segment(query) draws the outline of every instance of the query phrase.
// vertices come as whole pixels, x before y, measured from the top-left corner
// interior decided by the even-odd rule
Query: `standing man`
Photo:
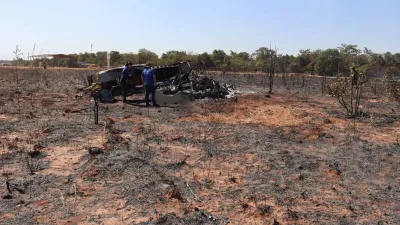
[[[124,67],[121,75],[120,84],[122,90],[123,102],[125,103],[127,102],[126,97],[128,88],[127,81],[128,76],[130,72],[131,66],[132,68],[132,63],[128,62],[127,62]]]
[[[144,85],[145,91],[145,99],[147,108],[149,105],[150,107],[149,100],[149,96],[151,92],[153,106],[158,107],[157,103],[156,105],[155,93],[156,87],[155,85],[157,81],[156,82],[156,78],[154,70],[148,63],[142,73],[142,84]]]

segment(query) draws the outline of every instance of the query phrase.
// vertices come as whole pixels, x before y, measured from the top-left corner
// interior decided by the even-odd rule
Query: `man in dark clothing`
[[[152,96],[152,100],[153,106],[159,107],[158,106],[156,103],[155,94],[156,87],[155,85],[157,81],[156,82],[156,78],[154,70],[150,65],[146,66],[142,73],[142,82],[144,86],[145,90],[145,96],[146,106],[150,106],[149,101],[150,103],[149,97],[151,93]]]
[[[127,62],[124,67],[121,75],[120,84],[122,90],[123,102],[125,103],[127,102],[126,97],[128,88],[127,81],[128,76],[130,72],[131,66],[132,68],[132,63],[128,62]]]

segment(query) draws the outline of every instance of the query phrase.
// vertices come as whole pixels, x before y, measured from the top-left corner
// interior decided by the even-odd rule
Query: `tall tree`
[[[202,64],[206,67],[214,67],[215,65],[213,61],[211,56],[206,52],[203,53],[199,55],[198,56],[198,62]]]
[[[326,81],[327,81],[326,77],[328,76],[332,76],[336,74],[338,74],[339,68],[339,63],[341,62],[340,58],[340,54],[338,50],[336,49],[326,49],[328,50],[321,51],[318,55],[317,62],[316,60],[315,67],[315,72],[319,75],[323,76],[321,80],[321,90],[322,94],[325,94],[325,91],[327,86]]]
[[[111,51],[110,54],[110,63],[111,65],[115,65],[119,64],[119,63],[121,56],[119,52],[117,51]]]
[[[300,50],[298,56],[297,55],[298,60],[297,61],[299,65],[301,73],[302,72],[306,72],[307,70],[307,66],[313,61],[312,58],[313,58],[311,50],[310,49],[302,50],[304,49]]]
[[[342,73],[350,74],[350,69],[353,64],[357,64],[358,65],[362,64],[360,60],[361,58],[359,56],[362,51],[360,49],[359,50],[357,45],[348,44],[341,44],[340,48],[339,46],[338,48],[340,55],[341,60],[340,60],[338,68],[338,71]]]
[[[214,62],[214,64],[218,66],[222,66],[224,63],[225,57],[227,56],[225,52],[222,50],[214,50],[212,54],[212,58]]]
[[[134,64],[138,64],[139,62],[139,58],[138,54],[132,53],[123,53],[125,54],[121,54],[120,63],[121,64],[123,64],[127,62],[130,62]]]
[[[166,64],[171,64],[180,62],[185,61],[188,59],[188,56],[186,52],[184,51],[169,51],[167,52],[162,54],[161,58],[163,63]]]
[[[105,51],[100,51],[96,53],[96,57],[98,60],[98,65],[101,66],[106,66],[107,64],[107,52]]]
[[[338,73],[338,68],[340,61],[340,55],[338,50],[336,49],[326,49],[328,50],[321,51],[318,55],[317,62],[316,60],[315,67],[315,71],[316,71],[318,75],[327,76],[332,76]]]
[[[262,47],[255,51],[257,64],[256,65],[263,67],[263,71],[265,71],[268,73],[269,83],[269,93],[272,93],[273,89],[274,82],[274,78],[277,67],[278,58],[276,49],[274,50],[270,48]]]
[[[140,64],[149,63],[154,64],[158,64],[158,55],[155,53],[146,49],[139,49],[138,56],[138,60]]]

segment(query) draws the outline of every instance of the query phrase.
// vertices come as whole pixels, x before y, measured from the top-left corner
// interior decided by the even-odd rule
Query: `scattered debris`
[[[267,205],[261,205],[263,206],[258,206],[257,208],[260,212],[260,213],[262,216],[267,215],[273,214],[272,213],[273,211],[271,206]]]
[[[44,148],[44,146],[40,144],[35,144],[34,146],[34,150],[37,151],[39,151]]]
[[[171,220],[177,217],[178,216],[174,213],[171,213],[167,214],[160,216],[158,220],[157,220],[155,224],[163,224],[167,222],[169,221],[167,220]]]
[[[25,190],[22,189],[18,187],[14,186],[14,189],[21,194],[25,194]]]
[[[35,150],[31,151],[28,152],[28,155],[32,158],[37,158],[41,157],[41,153],[42,155],[41,151],[35,148]]]
[[[76,94],[75,97],[75,99],[82,99],[83,98],[83,94]],[[80,90],[80,91],[84,91],[82,90],[84,89]]]
[[[301,194],[303,200],[307,200],[308,199],[308,195],[306,191],[303,191]]]
[[[233,177],[229,178],[229,181],[233,183],[236,183],[237,182],[237,178],[236,177]]]
[[[349,208],[352,212],[355,212],[358,208],[356,205],[352,204],[351,205],[350,203]]]
[[[340,167],[339,163],[336,162],[332,165],[329,166],[336,171],[337,175],[341,175],[342,173],[342,171]]]
[[[209,215],[203,212],[201,212],[197,209],[193,215],[186,215],[186,217],[185,218],[181,218],[176,215],[176,213],[169,213],[158,216],[160,217],[153,223],[149,222],[139,223],[143,225],[158,224],[162,224],[166,225],[173,224],[202,224],[206,225],[221,224],[226,224],[230,223],[225,220],[218,220],[211,215]]]
[[[288,208],[287,211],[289,217],[294,220],[298,220],[299,218],[299,216],[297,212],[293,211],[292,210]]]
[[[280,224],[275,218],[274,221],[273,225],[280,225]]]
[[[195,212],[211,221],[215,222],[218,220],[212,215],[211,214],[199,209],[199,208],[196,207],[195,210]]]
[[[182,202],[184,201],[184,200],[179,190],[178,190],[175,186],[170,193],[169,196],[172,199],[176,199]]]
[[[86,110],[88,110],[88,108],[73,109],[67,108],[69,109],[67,109],[63,112],[68,113],[80,113]]]
[[[7,194],[1,197],[4,199],[12,199],[12,195],[9,194]]]
[[[101,148],[95,147],[90,147],[87,149],[90,155],[94,155],[103,154],[104,152],[105,151]]]

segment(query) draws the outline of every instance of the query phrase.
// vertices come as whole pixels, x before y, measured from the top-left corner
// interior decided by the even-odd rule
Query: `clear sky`
[[[367,47],[378,52],[400,52],[400,0],[246,0],[112,0],[69,0],[65,1],[47,0],[0,0],[0,22],[1,26],[0,45],[0,58],[12,59],[15,46],[19,46],[26,57],[36,42],[36,53],[69,53],[90,52],[90,45],[93,44],[93,52],[116,50],[122,52],[135,52],[140,48],[146,48],[159,54],[169,50],[182,50],[195,53],[210,52],[215,49],[224,49],[228,54],[230,50],[252,52],[262,46],[277,46],[279,53],[297,54],[300,49],[316,49],[335,48],[342,43],[359,45],[361,47]]]

